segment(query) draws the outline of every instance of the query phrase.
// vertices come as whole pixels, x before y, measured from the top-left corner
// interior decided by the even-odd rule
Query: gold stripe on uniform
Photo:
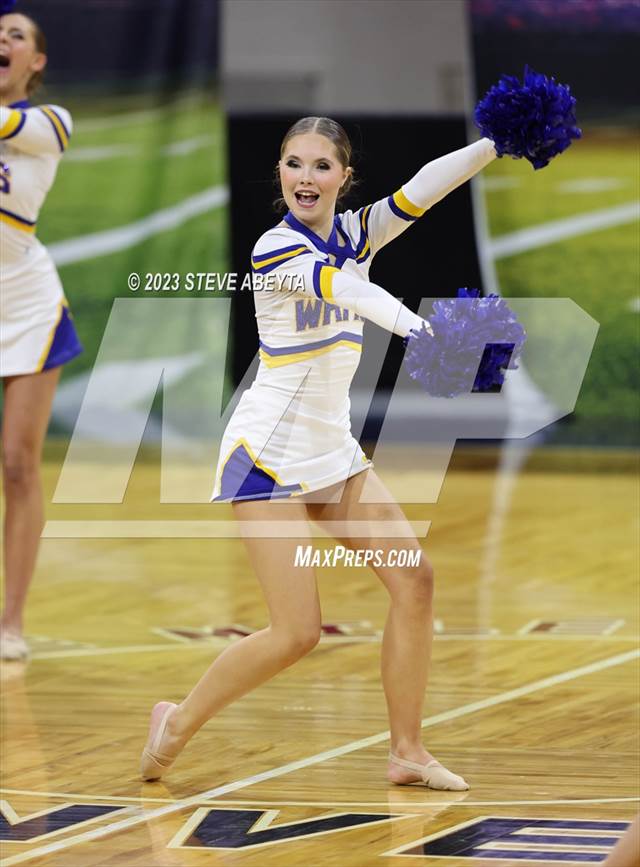
[[[68,145],[69,139],[65,129],[59,118],[57,116],[51,109],[46,106],[40,106],[40,109],[47,115],[54,125],[59,135],[63,145],[63,148],[66,149]]]
[[[392,196],[397,206],[406,213],[416,218],[421,216],[425,213],[426,209],[417,206],[410,201],[405,195],[401,188]]]
[[[0,130],[0,139],[3,139],[11,135],[16,129],[22,121],[22,112],[14,109],[11,109],[8,117],[5,123]]]
[[[363,248],[357,256],[355,261],[362,261],[366,258],[367,254],[370,249],[370,244],[367,229],[367,218],[372,205],[367,205],[362,212],[360,221],[361,225],[362,236],[365,237],[365,244]]]
[[[362,345],[357,342],[343,339],[317,349],[283,355],[271,356],[267,354],[264,350],[260,349],[259,354],[261,361],[269,368],[274,368],[294,363],[301,361],[305,361],[332,350],[336,347],[342,345],[347,346],[359,352],[362,352]]]
[[[319,280],[319,285],[321,293],[323,299],[333,304],[334,300],[332,289],[332,285],[335,274],[339,273],[339,269],[332,266],[323,266],[320,271]]]
[[[24,222],[5,212],[0,210],[0,222],[6,223],[6,224],[23,232],[31,234],[35,233],[37,225]]]
[[[293,250],[273,256],[272,258],[260,261],[252,260],[252,264],[254,269],[258,270],[264,266],[296,256],[305,251],[310,252],[307,247],[303,245]]]

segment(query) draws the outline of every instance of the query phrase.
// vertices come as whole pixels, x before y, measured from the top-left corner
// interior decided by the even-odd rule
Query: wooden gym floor
[[[180,700],[215,655],[239,633],[265,625],[265,609],[239,538],[100,538],[63,536],[62,523],[48,525],[30,600],[27,629],[34,655],[29,663],[2,665],[2,863],[67,867],[161,865],[409,867],[598,863],[639,809],[638,674],[638,494],[633,455],[539,450],[533,453],[503,491],[493,452],[456,452],[438,503],[405,507],[412,522],[433,522],[423,545],[437,572],[437,634],[425,715],[425,743],[433,753],[472,784],[469,793],[449,793],[386,784],[387,721],[378,670],[386,596],[370,569],[320,568],[319,579],[325,634],[318,648],[292,668],[221,713],[200,732],[162,783],[142,784],[137,774],[151,706],[159,699]],[[61,456],[53,450],[45,466],[48,521],[210,521],[212,506],[158,505],[158,467],[139,462],[121,506],[51,504]],[[217,505],[215,517],[231,520],[231,508]],[[318,548],[333,550],[330,540],[319,538]]]

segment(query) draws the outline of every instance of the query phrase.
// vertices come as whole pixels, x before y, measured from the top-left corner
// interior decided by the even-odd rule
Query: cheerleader
[[[0,15],[0,299],[0,374],[3,385],[2,464],[6,503],[4,523],[4,562],[5,578],[4,609],[0,622],[0,653],[3,659],[22,659],[29,654],[23,635],[23,615],[28,588],[33,574],[43,522],[43,500],[40,473],[41,455],[61,366],[82,352],[56,269],[46,249],[36,238],[36,221],[46,195],[53,182],[60,159],[68,144],[72,121],[67,111],[55,105],[31,106],[30,98],[40,82],[47,61],[45,37],[37,23],[26,15],[11,13]]]
[[[253,251],[254,295],[260,340],[260,366],[254,383],[243,395],[223,436],[213,498],[231,502],[241,527],[276,519],[307,527],[307,522],[341,522],[346,531],[340,542],[353,548],[363,547],[363,538],[348,535],[348,522],[392,522],[406,531],[402,545],[421,554],[418,567],[372,566],[389,594],[390,604],[382,645],[382,678],[389,715],[391,743],[387,776],[395,784],[421,782],[434,789],[467,790],[466,780],[442,766],[423,746],[421,724],[431,651],[433,572],[402,510],[377,475],[350,430],[348,389],[360,359],[365,318],[404,338],[427,323],[367,277],[373,256],[442,198],[491,162],[497,156],[492,141],[486,138],[427,164],[396,193],[358,210],[335,214],[336,203],[352,184],[351,147],[343,127],[329,118],[301,118],[284,136],[278,170],[283,200],[289,211],[281,222],[259,239]],[[269,610],[270,625],[228,647],[212,664],[182,703],[159,702],[152,710],[148,741],[142,755],[141,772],[144,779],[158,779],[191,736],[222,708],[283,670],[314,648],[321,635],[321,615],[314,568],[294,566],[295,546],[311,542],[303,531],[298,539],[253,538],[247,529],[245,541]],[[372,535],[364,544],[387,553],[398,541]]]

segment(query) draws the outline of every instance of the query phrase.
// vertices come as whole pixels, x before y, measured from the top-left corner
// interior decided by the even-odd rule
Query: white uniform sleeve
[[[252,256],[252,269],[254,276],[254,291],[289,291],[295,291],[348,309],[387,330],[404,337],[413,328],[420,329],[423,319],[403,305],[400,301],[378,285],[344,272],[328,264],[303,241],[292,244],[291,236],[278,236],[278,232],[270,232],[257,243]]]
[[[374,255],[379,249],[399,235],[431,207],[490,163],[497,156],[492,140],[484,138],[472,144],[429,162],[394,194],[360,210],[353,215],[359,221],[361,230],[359,248],[365,257],[368,250]]]
[[[33,155],[43,155],[60,156],[67,148],[72,129],[71,115],[66,110],[58,106],[44,105],[25,109],[14,109],[4,106],[0,107],[0,140],[5,141],[17,149]]]

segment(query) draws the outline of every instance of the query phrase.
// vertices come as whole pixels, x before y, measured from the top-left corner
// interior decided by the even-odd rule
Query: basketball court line
[[[365,738],[238,780],[142,813],[126,819],[119,820],[41,847],[17,854],[4,860],[4,867],[8,867],[54,853],[78,844],[90,842],[184,810],[201,804],[203,800],[213,799],[263,781],[274,779],[305,768],[387,741],[390,733],[386,731],[381,733]],[[426,728],[515,700],[551,687],[640,658],[640,648],[535,681],[529,684],[425,718],[421,727]]]
[[[587,798],[582,799],[516,800],[490,801],[476,800],[436,800],[432,797],[427,801],[408,801],[404,803],[390,803],[388,799],[384,801],[318,801],[314,800],[294,801],[238,799],[222,800],[201,800],[198,806],[253,806],[269,808],[276,807],[331,807],[350,808],[370,807],[375,808],[392,807],[394,811],[405,808],[410,809],[417,807],[451,807],[508,806],[573,805],[640,802],[640,797]],[[143,803],[174,804],[176,799],[162,798],[150,798],[142,796],[127,796],[50,792],[4,788],[0,788],[0,794],[76,801],[91,803],[95,801],[113,801],[132,804]]]
[[[66,658],[102,656],[137,653],[205,649],[213,647],[226,647],[229,643],[228,639],[212,637],[202,641],[186,643],[175,641],[165,644],[146,644],[97,648],[85,648],[31,653],[30,661]],[[444,641],[549,641],[580,641],[616,643],[637,643],[637,636],[574,634],[562,635],[543,634],[511,635],[456,635],[434,634],[434,642]],[[368,636],[334,636],[321,638],[320,645],[378,643],[381,639],[379,635]]]

